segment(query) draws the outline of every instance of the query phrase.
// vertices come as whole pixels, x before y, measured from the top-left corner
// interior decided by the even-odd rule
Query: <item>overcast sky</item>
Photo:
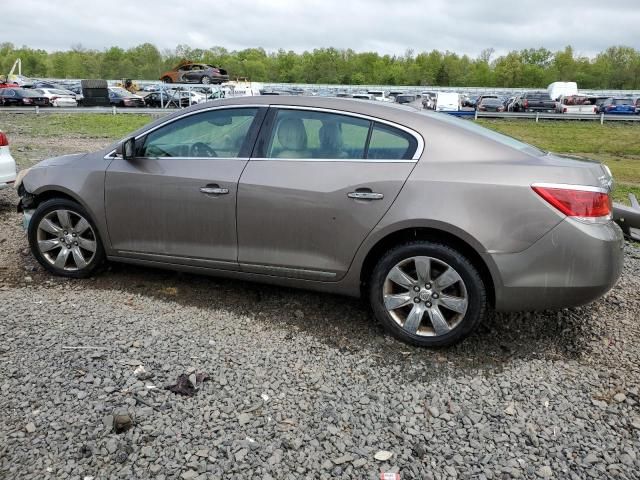
[[[403,54],[408,48],[417,52],[435,49],[476,55],[486,48],[494,48],[498,54],[514,49],[544,47],[556,51],[571,43],[577,53],[590,56],[612,45],[626,45],[640,49],[640,0],[312,0],[237,0],[222,2],[210,0],[154,0],[150,2],[123,0],[96,1],[78,0],[21,0],[4,2],[0,16],[0,40],[47,50],[66,50],[79,43],[85,48],[100,49],[115,45],[126,48],[150,41],[162,50],[182,44],[203,48],[221,46],[231,49],[262,47],[269,51],[280,49],[300,51],[321,47],[352,48],[357,51],[374,51],[384,54]]]

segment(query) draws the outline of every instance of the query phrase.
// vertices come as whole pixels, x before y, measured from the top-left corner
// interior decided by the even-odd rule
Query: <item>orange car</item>
[[[173,69],[162,74],[160,78],[164,83],[187,83],[218,84],[229,81],[229,77],[226,70],[208,64],[196,63],[181,63]]]

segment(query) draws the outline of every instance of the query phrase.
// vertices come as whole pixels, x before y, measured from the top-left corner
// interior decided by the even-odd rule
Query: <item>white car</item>
[[[16,179],[16,164],[10,152],[8,139],[5,133],[0,130],[0,189],[6,188],[12,185]]]
[[[76,107],[77,105],[76,94],[70,91],[58,89],[43,88],[33,90],[50,99],[49,100],[51,105],[55,107]]]
[[[573,114],[579,114],[592,115],[597,114],[598,110],[597,106],[592,103],[589,97],[578,95],[569,95],[567,96],[561,95],[556,103],[556,113]]]

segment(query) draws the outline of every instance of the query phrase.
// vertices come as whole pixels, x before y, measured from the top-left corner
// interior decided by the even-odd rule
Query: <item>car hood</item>
[[[78,154],[72,154],[49,158],[42,161],[33,166],[32,168],[42,168],[46,167],[57,166],[70,165],[86,157],[87,153],[82,153]]]

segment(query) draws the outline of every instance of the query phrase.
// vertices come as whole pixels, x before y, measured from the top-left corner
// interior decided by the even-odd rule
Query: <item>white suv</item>
[[[13,184],[16,178],[16,164],[10,152],[8,138],[0,129],[0,189],[4,189]]]

